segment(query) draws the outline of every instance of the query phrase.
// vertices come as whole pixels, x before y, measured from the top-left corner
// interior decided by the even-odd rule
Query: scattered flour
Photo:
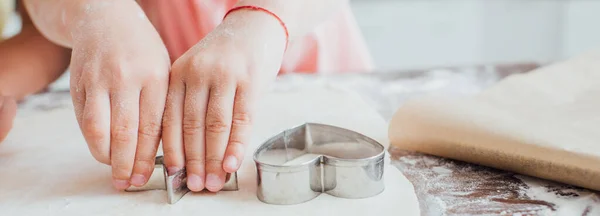
[[[516,177],[522,180],[528,187],[526,190],[528,196],[533,199],[544,200],[554,204],[556,209],[553,215],[600,215],[600,199],[599,195],[589,191],[581,189],[559,189],[560,185],[546,181],[526,176],[517,175]]]
[[[591,191],[528,177],[516,175],[508,172],[432,156],[392,149],[393,164],[400,169],[413,184],[420,201],[421,212],[425,215],[551,215],[600,215],[600,196]]]
[[[448,175],[446,174],[451,174],[452,172],[452,170],[442,167],[433,167],[432,170],[437,173],[439,174]]]

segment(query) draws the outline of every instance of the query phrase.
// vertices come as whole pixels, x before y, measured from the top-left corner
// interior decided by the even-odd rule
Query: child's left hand
[[[199,191],[205,188],[214,192],[222,189],[226,174],[234,172],[240,167],[246,146],[249,141],[252,122],[253,105],[258,95],[278,74],[286,44],[286,37],[283,29],[277,20],[267,14],[257,11],[241,10],[230,14],[223,23],[175,62],[172,68],[167,103],[163,119],[163,138],[164,158],[170,174],[186,166],[188,187],[193,191]]]

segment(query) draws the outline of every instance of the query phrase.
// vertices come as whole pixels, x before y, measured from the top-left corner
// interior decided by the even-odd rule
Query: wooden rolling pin
[[[509,76],[490,88],[475,96],[453,98],[429,96],[410,101],[402,106],[395,114],[390,124],[389,133],[391,144],[404,149],[483,165],[596,190],[600,190],[600,52],[591,52],[575,58],[540,68],[528,73]]]

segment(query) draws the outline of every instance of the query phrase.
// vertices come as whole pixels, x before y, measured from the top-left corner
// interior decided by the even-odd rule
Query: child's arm
[[[344,5],[348,3],[348,0],[289,0],[285,1],[279,0],[240,0],[235,6],[242,6],[251,5],[265,8],[279,16],[286,25],[289,31],[290,39],[293,40],[304,35],[309,32],[313,31],[316,26],[320,24],[333,15],[340,12]]]
[[[163,146],[165,163],[170,173],[185,166],[188,174],[187,185],[193,192],[206,188],[211,191],[221,190],[227,173],[234,172],[239,169],[251,135],[253,118],[253,111],[256,100],[278,73],[287,43],[284,29],[277,18],[265,11],[250,9],[240,9],[230,13],[220,25],[174,63],[171,75],[167,104],[163,121]],[[240,0],[236,6],[259,6],[277,15],[287,26],[291,40],[302,36],[311,31],[331,14],[337,13],[346,1],[340,0]]]
[[[131,0],[24,0],[25,6],[30,12],[33,21],[40,31],[49,39],[64,46],[72,48],[71,71],[71,90],[76,116],[91,153],[98,161],[112,165],[113,183],[117,189],[124,189],[128,187],[135,160],[137,172],[149,177],[154,167],[154,161],[161,134],[161,119],[164,107],[168,85],[170,61],[167,51],[159,35],[137,3]]]
[[[19,100],[28,95],[41,91],[60,76],[66,69],[68,65],[70,56],[70,50],[55,44],[44,38],[31,22],[28,14],[20,4],[18,8],[22,21],[22,29],[20,33],[5,41],[0,42],[0,95],[7,96]]]
[[[47,38],[56,43],[66,47],[72,47],[74,42],[81,37],[92,33],[85,30],[100,30],[112,26],[117,25],[116,19],[121,18],[123,22],[129,23],[132,17],[143,12],[134,1],[114,1],[92,0],[80,0],[76,1],[68,0],[22,0],[26,8],[30,13],[31,18],[33,22],[37,27]],[[112,16],[112,21],[109,16]]]

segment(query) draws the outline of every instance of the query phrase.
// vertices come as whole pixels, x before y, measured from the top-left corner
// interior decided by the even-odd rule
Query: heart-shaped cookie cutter
[[[187,186],[187,173],[185,168],[169,175],[165,166],[163,156],[157,156],[155,159],[155,168],[148,181],[145,185],[139,187],[131,186],[124,191],[131,192],[153,190],[166,190],[167,194],[167,201],[169,204],[173,204],[177,202],[186,194],[190,191]],[[238,191],[237,171],[226,175],[226,181],[221,191]]]
[[[313,199],[323,193],[342,198],[364,198],[374,196],[380,193],[385,189],[383,179],[385,148],[380,143],[362,134],[349,130],[329,125],[314,123],[308,123],[286,130],[263,143],[254,153],[254,160],[256,164],[258,184],[257,197],[264,203],[285,205],[302,203]]]

